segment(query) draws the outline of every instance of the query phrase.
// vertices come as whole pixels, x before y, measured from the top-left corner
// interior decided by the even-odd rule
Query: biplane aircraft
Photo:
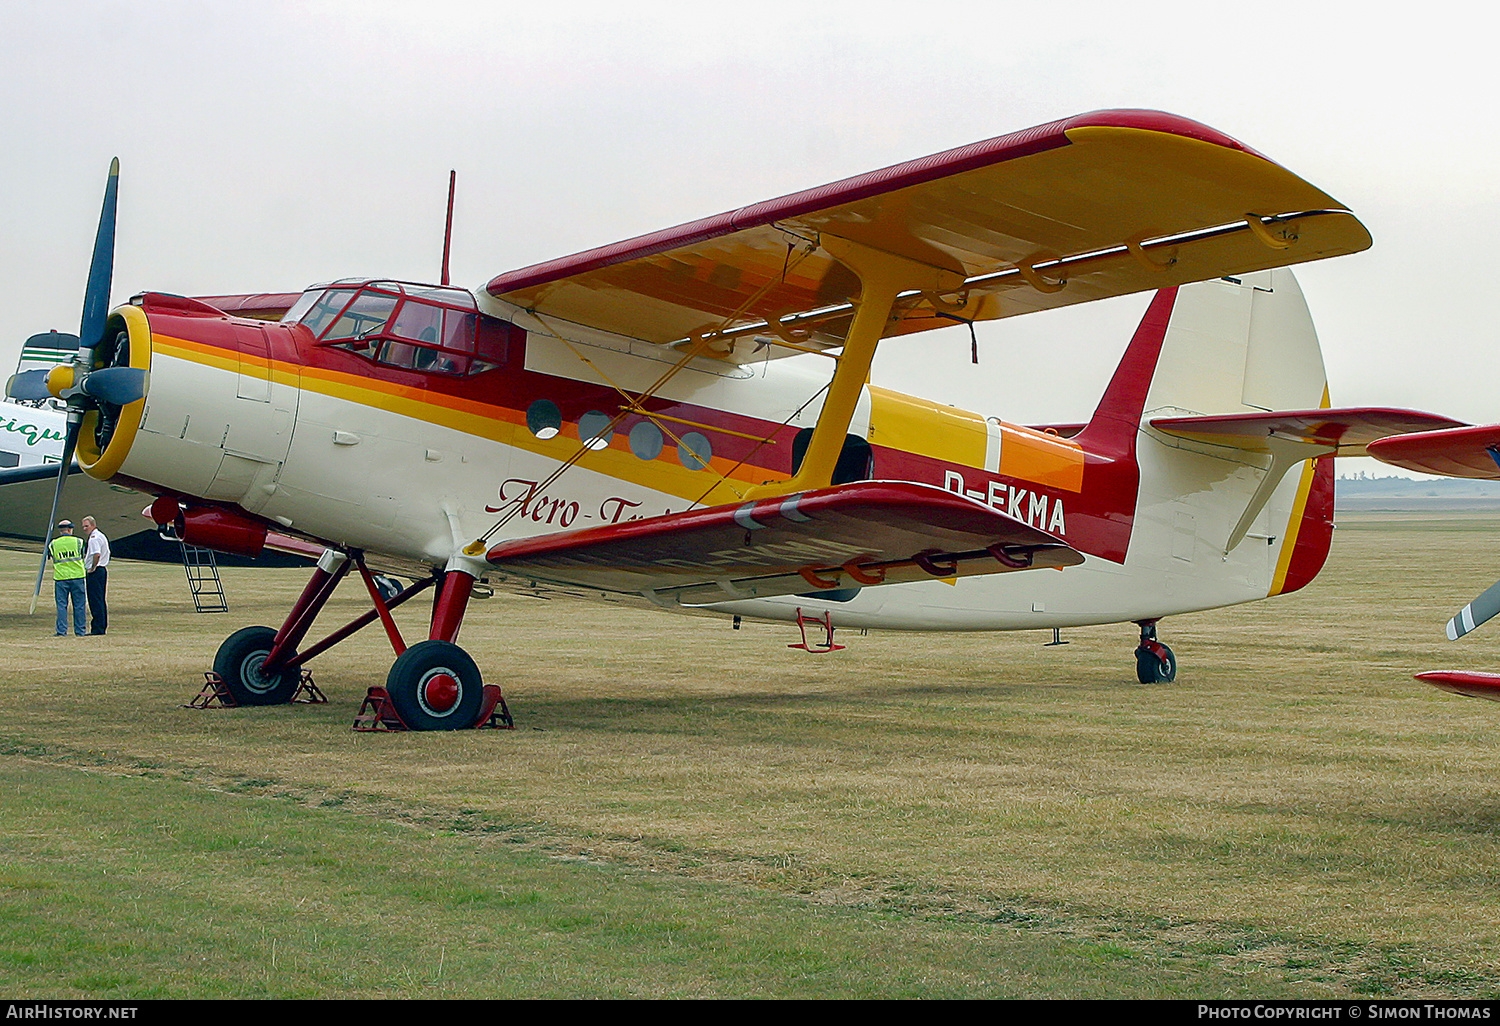
[[[1443,476],[1475,479],[1500,480],[1500,425],[1477,425],[1414,433],[1376,440],[1368,446],[1369,454],[1396,467]],[[1435,670],[1417,674],[1416,678],[1444,690],[1468,696],[1500,701],[1500,674],[1469,671]],[[1445,626],[1448,640],[1456,640],[1474,630],[1500,612],[1500,581],[1460,609]]]
[[[152,517],[194,544],[252,553],[276,530],[325,546],[311,580],[281,627],[247,626],[222,643],[213,666],[241,704],[287,702],[306,662],[363,625],[382,620],[397,654],[386,683],[399,717],[415,729],[470,728],[486,713],[481,672],[455,641],[477,586],[566,593],[682,611],[826,624],[856,627],[908,630],[1015,630],[1133,621],[1140,629],[1136,669],[1142,682],[1173,680],[1176,657],[1155,635],[1161,617],[1293,592],[1319,572],[1331,542],[1333,454],[1360,454],[1373,438],[1457,423],[1407,410],[1330,408],[1322,360],[1307,308],[1287,265],[1365,250],[1371,237],[1349,210],[1288,170],[1218,131],[1167,113],[1125,110],[1076,116],[494,277],[479,289],[378,280],[336,280],[300,294],[187,298],[149,291],[108,312],[110,242],[97,244],[78,358],[47,373],[17,376],[13,392],[65,398],[79,461],[90,475],[155,495]],[[921,346],[920,332],[1138,292],[1155,294],[1092,418],[1084,425],[1031,428],[868,383],[877,344]],[[314,617],[351,566],[366,581],[374,609],[322,641],[304,647]],[[1043,388],[1065,369],[1030,351],[1006,356],[995,389]],[[427,639],[407,644],[389,611],[429,587],[434,593]],[[375,568],[415,582],[389,599],[372,582]],[[114,185],[109,186],[100,237],[112,236]]]

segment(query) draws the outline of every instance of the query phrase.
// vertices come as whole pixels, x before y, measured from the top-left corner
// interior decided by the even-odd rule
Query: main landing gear
[[[1175,656],[1170,648],[1156,639],[1156,619],[1136,621],[1140,629],[1140,640],[1135,652],[1138,680],[1142,683],[1169,683],[1174,681],[1177,667]]]
[[[247,627],[227,637],[214,659],[214,671],[239,705],[269,705],[289,702],[298,688],[301,665],[376,620],[380,619],[397,654],[387,678],[385,694],[404,727],[414,730],[446,730],[471,728],[488,719],[497,702],[504,709],[498,687],[485,687],[475,661],[454,643],[473,587],[475,576],[460,569],[450,569],[391,594],[388,578],[376,578],[367,568],[360,552],[343,553],[328,549],[281,628]],[[374,608],[310,647],[297,651],[316,617],[350,568],[357,568],[366,585]],[[430,587],[436,587],[429,638],[407,647],[390,611]]]

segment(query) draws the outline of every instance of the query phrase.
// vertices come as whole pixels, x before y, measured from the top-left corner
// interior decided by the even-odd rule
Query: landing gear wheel
[[[288,668],[274,674],[263,673],[263,665],[270,652],[277,632],[268,626],[245,627],[231,635],[221,644],[214,659],[214,671],[226,686],[237,704],[244,706],[258,706],[284,704],[291,700],[299,685],[300,675],[296,668]]]
[[[1158,642],[1155,647],[1159,652],[1147,647],[1136,648],[1137,670],[1138,680],[1143,684],[1158,683],[1169,683],[1174,681],[1177,667],[1175,656],[1170,648]]]
[[[476,724],[482,704],[482,681],[476,664],[460,647],[447,641],[427,640],[412,646],[396,659],[389,673],[386,688],[392,703],[403,721],[411,730],[449,730],[473,728]]]

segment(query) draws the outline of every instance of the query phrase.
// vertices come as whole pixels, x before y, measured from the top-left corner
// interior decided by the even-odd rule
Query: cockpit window
[[[326,342],[349,339],[366,340],[380,334],[397,305],[397,297],[371,292],[362,292],[339,312],[332,326],[322,333],[321,339]]]
[[[353,289],[328,289],[308,292],[283,317],[284,323],[301,323],[309,328],[315,336],[320,334],[337,316],[356,294]]]
[[[387,365],[425,372],[459,375],[478,373],[499,365],[505,359],[508,342],[508,324],[481,330],[481,320],[473,295],[461,289],[394,282],[375,281],[358,283],[340,283],[308,292],[288,313],[283,321],[297,321],[312,331],[320,345],[338,345]]]

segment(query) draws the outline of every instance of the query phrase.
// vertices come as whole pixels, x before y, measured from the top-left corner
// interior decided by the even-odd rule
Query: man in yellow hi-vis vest
[[[72,601],[75,635],[85,636],[85,568],[84,563],[85,547],[81,539],[74,536],[72,523],[68,519],[58,522],[58,536],[50,542],[48,554],[53,566],[54,586],[57,610],[56,636],[66,636],[68,602]]]

